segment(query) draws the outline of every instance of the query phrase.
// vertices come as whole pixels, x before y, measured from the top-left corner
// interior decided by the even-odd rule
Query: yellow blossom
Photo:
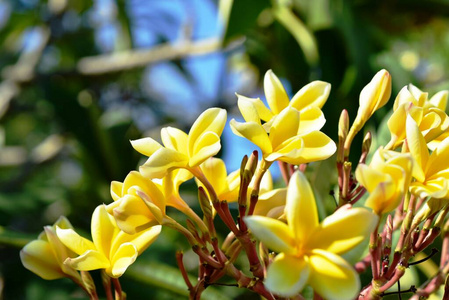
[[[268,267],[265,284],[270,291],[281,296],[290,297],[297,295],[308,283],[321,297],[328,299],[353,299],[359,293],[360,287],[359,276],[352,267],[339,255],[351,249],[365,239],[377,224],[377,216],[363,208],[348,208],[340,209],[319,223],[315,199],[308,181],[302,173],[296,172],[291,178],[287,193],[285,213],[288,224],[278,220],[261,216],[249,216],[244,219],[254,236],[272,250],[279,253]]]
[[[264,127],[268,132],[273,120],[273,117],[277,115],[287,107],[289,106],[294,108],[301,112],[302,126],[305,127],[310,123],[321,128],[325,124],[325,119],[321,109],[327,100],[330,92],[331,87],[329,83],[321,81],[313,81],[302,88],[292,97],[291,102],[281,82],[272,70],[268,70],[265,75],[264,80],[264,89],[266,98],[269,108],[267,108],[260,98],[250,98],[238,95],[238,106],[245,120],[251,119],[252,120],[259,119],[265,122]]]
[[[273,118],[270,128],[264,128],[256,114],[249,111],[244,115],[245,123],[238,122],[233,119],[230,123],[231,129],[236,135],[247,138],[261,149],[265,161],[272,162],[276,160],[283,161],[292,164],[298,164],[321,160],[328,158],[336,151],[336,144],[327,136],[318,130],[325,124],[321,122],[315,123],[307,123],[306,126],[301,126],[300,117],[300,111],[290,106],[288,106]],[[248,107],[248,110],[256,108]]]
[[[437,138],[449,128],[449,118],[445,112],[448,94],[448,91],[442,91],[436,94],[430,99],[428,99],[428,94],[423,92],[413,85],[403,87],[396,98],[393,109],[393,113],[388,121],[388,125],[391,135],[391,139],[386,148],[390,149],[394,149],[402,144],[406,136],[406,121],[408,114],[414,119],[427,142],[431,142]],[[431,149],[435,149],[436,145],[442,141],[428,144]]]
[[[65,277],[69,277],[76,282],[80,283],[81,279],[80,274],[73,268],[64,264],[64,261],[69,257],[77,256],[77,255],[67,248],[59,239],[56,234],[56,226],[67,229],[73,228],[69,221],[64,217],[60,217],[53,226],[45,226],[43,231],[39,236],[37,240],[34,240],[27,244],[20,252],[20,256],[23,266],[44,279],[49,280],[57,279]]]
[[[221,148],[220,137],[226,122],[226,110],[217,108],[210,108],[201,114],[192,126],[188,134],[178,129],[171,127],[166,127],[161,130],[161,136],[164,147],[151,138],[144,138],[137,140],[131,141],[133,147],[140,153],[149,157],[143,166],[140,167],[140,172],[145,176],[149,178],[163,178],[167,172],[179,168],[193,168],[198,166],[208,158],[217,154]]]
[[[91,227],[92,241],[82,237],[76,233],[73,229],[64,229],[57,227],[56,230],[57,235],[64,245],[80,256],[66,259],[65,264],[75,269],[82,271],[87,271],[99,269],[104,269],[109,276],[115,278],[120,277],[142,252],[154,241],[161,231],[161,225],[154,226],[147,230],[142,231],[136,234],[130,235],[122,231],[118,228],[114,219],[110,214],[108,214],[104,205],[100,205],[95,210],[92,216]]]
[[[449,138],[447,138],[439,144],[435,150],[430,155],[425,138],[414,118],[407,116],[406,127],[407,146],[414,160],[413,173],[413,177],[416,179],[410,185],[410,191],[417,196],[423,198],[427,197],[438,198],[448,198],[449,194]]]
[[[369,166],[365,164],[359,164],[355,172],[356,178],[362,186],[364,186],[370,194],[364,205],[370,207],[375,213],[379,215],[390,212],[395,209],[408,189],[411,179],[413,160],[410,154],[402,154],[392,151],[385,150],[381,148],[376,151]]]

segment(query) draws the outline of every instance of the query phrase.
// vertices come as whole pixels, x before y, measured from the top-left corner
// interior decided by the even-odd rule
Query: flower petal
[[[161,138],[163,143],[165,147],[176,151],[186,155],[188,154],[188,136],[186,133],[179,129],[172,127],[166,127],[161,130]]]
[[[220,137],[215,133],[210,131],[202,134],[195,142],[192,153],[190,153],[189,164],[190,167],[194,167],[198,166],[202,163],[207,159],[215,155],[219,152],[221,148]]]
[[[312,286],[314,290],[322,297],[329,300],[337,300],[354,299],[360,291],[360,283],[359,276],[351,266],[341,257],[332,253],[316,249],[312,251],[312,255],[309,256],[309,262],[311,269],[308,283]]]
[[[268,109],[260,98],[250,98],[237,94],[238,100],[239,109],[246,122],[251,121],[260,122],[260,119],[266,122],[270,120],[274,116],[272,112]],[[251,110],[251,115],[247,114],[246,109],[253,109],[253,107],[256,111],[256,115]],[[258,120],[254,119],[257,114]],[[252,108],[248,106],[251,104]]]
[[[126,243],[122,244],[114,254],[112,260],[111,258],[111,263],[110,267],[105,271],[115,278],[119,277],[124,274],[126,270],[136,259],[138,254],[136,246],[131,243]]]
[[[139,169],[143,176],[150,178],[161,178],[165,176],[167,172],[173,169],[178,168],[186,167],[188,163],[188,157],[181,153],[171,149],[165,148],[161,148],[152,155]]]
[[[303,140],[304,144],[299,160],[297,164],[301,163],[305,163],[323,160],[328,158],[333,155],[336,151],[336,146],[335,142],[322,132],[318,131],[314,131],[307,134],[300,136]]]
[[[94,250],[89,250],[81,255],[75,258],[67,258],[64,264],[68,264],[71,267],[77,270],[83,271],[87,271],[101,269],[107,269],[110,265],[108,258],[98,251]]]
[[[266,217],[260,216],[248,216],[244,218],[246,224],[251,231],[253,235],[263,243],[270,249],[276,252],[293,253],[295,252],[295,242],[292,235],[289,227],[284,223],[278,220]]]
[[[302,135],[310,132],[320,130],[324,125],[326,121],[326,120],[323,113],[320,109],[315,107],[311,107],[300,112],[300,122],[299,126],[298,133]]]
[[[163,146],[154,140],[154,139],[147,137],[148,138],[144,138],[130,141],[133,148],[140,153],[144,155],[149,157],[155,152]]]
[[[82,237],[78,234],[72,229],[62,229],[58,227],[57,226],[56,231],[57,235],[61,242],[68,248],[79,255],[83,254],[84,253],[89,250],[93,250],[96,249],[95,245],[89,240],[85,238]]]
[[[114,201],[116,201],[121,197],[123,196],[123,183],[116,181],[112,181],[110,187],[110,194]]]
[[[197,143],[197,139],[198,139],[206,132],[214,132],[217,136],[221,136],[223,130],[226,122],[227,115],[226,110],[218,108],[210,108],[203,112],[197,119],[192,126],[189,132],[188,141],[188,152],[190,157],[195,153],[194,148]]]
[[[48,242],[41,240],[33,240],[24,247],[20,252],[20,256],[22,263],[24,267],[46,280],[51,280],[65,277],[65,275],[62,271],[53,253],[50,245]]]
[[[293,137],[297,136],[300,123],[300,112],[293,108],[288,107],[281,112],[275,118],[270,129],[269,136],[273,149],[277,149],[280,144],[289,139]]]
[[[264,128],[260,125],[254,122],[248,122],[244,123],[238,122],[233,119],[229,123],[234,134],[245,138],[249,140],[261,149],[264,154],[272,152],[271,142]]]
[[[147,228],[152,225],[158,224],[158,222],[148,208],[144,201],[139,197],[132,195],[127,195],[120,199],[120,205],[113,209],[113,214],[119,228],[128,234],[134,234]]]
[[[119,230],[116,224],[114,217],[107,213],[106,206],[104,205],[99,205],[94,211],[92,216],[91,225],[91,230],[92,240],[95,245],[96,249],[101,253],[107,256],[109,255],[112,241]]]
[[[429,154],[426,142],[416,122],[411,116],[407,116],[406,127],[406,132],[408,147],[411,154],[413,158],[416,163],[413,164],[413,175],[418,181],[423,182],[425,179],[425,175],[424,171],[426,168],[427,162],[429,158]]]
[[[305,242],[309,236],[318,226],[318,217],[315,199],[310,185],[305,176],[302,172],[296,171],[291,178],[288,186],[286,203],[285,212],[289,226],[294,237],[298,241]]]
[[[298,257],[282,254],[277,255],[273,262],[269,265],[265,282],[267,289],[278,295],[286,297],[292,297],[298,294],[304,287],[309,279],[310,271],[310,267],[303,257]]]
[[[333,214],[324,219],[319,228],[310,238],[309,242],[307,244],[307,248],[312,249],[320,249],[337,254],[342,254],[352,249],[370,235],[377,223],[378,217],[374,214],[366,209],[362,208],[352,208],[348,209],[339,209]]]
[[[281,82],[278,77],[274,74],[272,70],[268,70],[265,75],[264,80],[264,90],[267,101],[269,106],[274,114],[278,114],[285,108],[289,105],[289,98]]]
[[[291,106],[301,111],[307,108],[316,107],[321,109],[327,100],[331,89],[331,85],[329,83],[321,81],[313,81],[300,89],[293,97],[290,102]]]

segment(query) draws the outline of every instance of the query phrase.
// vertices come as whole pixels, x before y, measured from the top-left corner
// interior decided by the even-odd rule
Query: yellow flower
[[[240,181],[240,170],[236,170],[228,175],[224,161],[218,158],[211,157],[204,162],[200,167],[204,175],[210,183],[214,189],[216,193],[219,200],[225,200],[228,202],[233,202],[237,201],[238,197]],[[200,186],[204,187],[204,185],[196,178],[196,183]],[[205,189],[207,193],[207,189]]]
[[[87,271],[99,269],[104,269],[109,276],[115,278],[120,277],[142,252],[154,241],[161,231],[161,226],[157,225],[133,235],[126,234],[118,228],[113,217],[108,214],[104,205],[100,205],[95,210],[92,216],[91,227],[92,238],[93,242],[80,236],[72,229],[64,229],[57,227],[56,230],[57,235],[64,245],[80,256],[73,258],[66,258],[65,264],[75,269],[82,271]]]
[[[261,149],[265,161],[271,162],[278,160],[293,164],[298,164],[321,160],[328,158],[336,151],[336,146],[334,142],[323,133],[318,130],[325,124],[321,122],[315,123],[307,123],[306,126],[301,126],[300,117],[300,111],[290,106],[288,106],[273,118],[270,128],[264,128],[255,112],[249,111],[256,108],[248,107],[248,111],[244,116],[246,123],[237,122],[233,119],[230,123],[232,131],[237,135],[248,139]]]
[[[270,70],[266,72],[264,79],[264,88],[265,94],[269,108],[258,98],[250,98],[238,95],[238,106],[245,120],[252,120],[259,119],[265,122],[264,127],[268,132],[273,120],[273,117],[277,115],[287,107],[289,106],[294,108],[301,112],[302,123],[301,126],[306,127],[309,123],[316,124],[321,124],[320,128],[324,125],[325,119],[321,109],[327,100],[331,89],[330,84],[322,81],[313,81],[302,88],[292,97],[291,102],[282,84],[276,75]]]
[[[401,145],[406,136],[406,121],[408,114],[414,119],[427,142],[430,142],[437,138],[449,128],[449,119],[445,111],[448,92],[442,91],[436,94],[428,101],[428,94],[423,92],[413,85],[410,85],[403,88],[399,93],[395,101],[393,109],[394,111],[388,122],[388,127],[391,134],[391,139],[386,148],[393,149]],[[438,142],[429,144],[431,149],[435,149]]]
[[[58,278],[68,277],[77,282],[81,282],[81,278],[78,272],[74,269],[64,264],[64,261],[69,257],[75,256],[76,254],[69,250],[58,238],[56,234],[56,226],[68,229],[73,228],[69,221],[64,217],[60,217],[53,226],[45,226],[43,231],[39,236],[37,240],[34,240],[27,244],[20,252],[20,256],[23,266],[42,278],[47,280],[60,279]]]
[[[449,139],[446,139],[440,143],[434,151],[429,156],[429,151],[424,136],[413,117],[407,115],[406,128],[407,145],[414,160],[413,172],[412,176],[416,179],[410,185],[410,192],[421,198],[429,197],[436,198],[449,198],[449,143]]]
[[[217,108],[210,108],[201,114],[191,127],[188,135],[184,132],[178,129],[171,127],[166,127],[161,130],[161,136],[164,147],[151,138],[144,138],[137,140],[131,141],[133,148],[149,158],[140,168],[140,172],[145,176],[149,178],[163,178],[167,172],[179,168],[193,168],[198,166],[208,158],[217,154],[221,148],[220,137],[226,122],[226,110]]]
[[[370,194],[364,205],[370,207],[375,213],[379,215],[390,212],[397,207],[408,188],[411,180],[413,160],[410,154],[402,154],[392,151],[380,149],[375,152],[369,167],[365,164],[359,164],[355,172],[356,178],[362,186],[364,186]]]
[[[367,237],[377,224],[377,216],[363,208],[340,209],[319,223],[315,199],[308,181],[302,173],[296,172],[292,177],[288,188],[285,212],[288,225],[281,221],[261,216],[250,216],[245,218],[246,223],[255,237],[257,238],[269,248],[279,253],[268,267],[266,281],[266,287],[275,294],[287,297],[295,296],[308,284],[322,297],[328,299],[354,299],[360,290],[360,283],[358,275],[352,267],[338,255],[353,248]]]

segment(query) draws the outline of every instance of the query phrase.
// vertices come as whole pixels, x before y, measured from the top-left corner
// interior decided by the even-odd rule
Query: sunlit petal
[[[377,223],[378,217],[366,209],[362,208],[350,208],[352,209],[338,210],[333,214],[324,219],[320,226],[310,238],[307,247],[313,249],[320,249],[337,254],[341,254],[350,250],[368,237],[373,230]]]
[[[332,253],[315,249],[309,257],[309,262],[311,270],[308,282],[319,295],[324,298],[330,300],[345,300],[354,299],[360,291],[360,283],[359,276],[351,266],[343,259],[339,256]]]
[[[91,225],[91,230],[92,240],[97,250],[106,255],[109,251],[111,243],[116,234],[119,230],[116,224],[114,217],[107,213],[106,206],[104,205],[99,205],[94,211],[92,216]]]
[[[289,226],[296,240],[302,241],[306,241],[308,237],[315,229],[318,225],[318,217],[315,199],[310,185],[304,174],[302,172],[296,171],[292,176],[289,183],[287,193],[285,212]]]
[[[274,114],[279,114],[283,109],[289,105],[289,98],[281,82],[277,76],[271,71],[273,70],[268,70],[265,75],[264,80],[264,90],[267,101],[271,109]]]
[[[110,268],[110,274],[116,278],[124,274],[127,268],[136,260],[138,253],[135,245],[131,243],[122,243],[111,259],[111,267],[105,271],[108,272]]]
[[[111,197],[112,197],[114,201],[116,201],[121,197],[123,196],[122,190],[123,186],[123,183],[116,181],[112,181],[110,187],[110,191]]]
[[[424,171],[426,167],[429,156],[427,145],[422,134],[413,118],[407,115],[406,128],[406,133],[408,146],[409,150],[412,155],[415,162],[413,169],[413,175],[417,180],[421,182],[425,180],[425,175]]]
[[[143,176],[150,178],[162,178],[169,171],[174,168],[186,167],[189,160],[187,156],[174,150],[166,148],[162,148],[157,151],[146,161],[144,165],[140,166],[139,170]]]
[[[268,268],[267,275],[265,282],[267,289],[278,295],[286,297],[291,297],[297,295],[304,287],[309,279],[310,271],[310,267],[303,257],[300,258],[283,254],[279,254]]]
[[[241,95],[237,94],[238,100],[238,106],[241,113],[246,122],[254,122],[260,124],[261,124],[261,119],[259,115],[258,111],[253,100],[255,100]]]
[[[75,269],[82,271],[87,271],[101,269],[105,269],[110,266],[110,262],[108,258],[103,254],[98,251],[94,250],[89,250],[81,255],[75,258],[68,258],[64,263]]]
[[[78,234],[72,229],[62,229],[58,227],[57,226],[56,231],[58,237],[65,246],[74,252],[80,255],[81,254],[85,253],[86,251],[96,249],[95,245],[89,240],[86,240],[88,239],[82,237]]]
[[[197,141],[205,132],[210,132],[214,133],[218,136],[220,136],[224,128],[226,121],[227,115],[226,110],[218,108],[209,108],[200,115],[194,123],[191,128],[189,132],[188,141],[188,148],[189,156],[192,156],[195,152],[194,148],[196,147]]]
[[[311,107],[300,112],[300,122],[299,126],[298,133],[299,134],[303,135],[310,132],[320,130],[324,125],[326,121],[323,112],[319,109],[315,107]]]
[[[287,107],[289,108],[284,109],[280,114],[276,116],[271,127],[269,136],[273,149],[277,149],[279,145],[290,138],[295,137],[298,133],[299,124],[300,120],[300,115],[299,111],[293,108]]]
[[[161,138],[163,143],[165,147],[176,151],[181,153],[185,155],[187,155],[188,143],[188,136],[186,133],[179,129],[172,127],[166,127],[161,130]]]
[[[148,138],[144,138],[130,141],[133,148],[140,153],[144,155],[149,157],[155,152],[163,146],[154,140],[154,139],[147,137]]]
[[[299,160],[297,164],[301,163],[305,163],[317,161],[326,159],[333,155],[336,151],[336,145],[334,141],[330,139],[327,135],[319,131],[314,131],[301,136],[304,143],[304,148],[300,155]]]
[[[249,140],[253,143],[260,148],[263,153],[271,153],[272,151],[271,143],[267,133],[262,126],[254,122],[248,122],[244,123],[238,122],[233,119],[230,122],[231,130],[232,128],[233,133],[239,136],[244,137]]]
[[[260,98],[250,98],[237,94],[239,100],[237,101],[240,103],[240,101],[241,100],[245,102],[251,102],[251,105],[255,108],[257,113],[257,117],[264,121],[268,121],[274,116],[272,112],[268,109]],[[244,110],[247,104],[246,103],[241,107],[240,108],[240,104],[239,105],[239,108],[242,114],[246,121],[248,121],[252,118],[249,115],[249,120],[247,120],[244,114],[245,112]],[[256,120],[253,121],[257,122]]]
[[[302,88],[297,92],[291,100],[290,103],[291,106],[301,111],[301,114],[303,109],[313,107],[322,108],[328,98],[331,89],[331,85],[329,83],[321,81],[313,81]]]
[[[278,220],[266,217],[260,216],[249,216],[244,218],[245,223],[251,231],[253,235],[257,238],[263,243],[270,249],[276,252],[293,253],[295,252],[295,243],[293,237],[289,228],[286,224]]]
[[[190,153],[189,166],[192,167],[198,166],[202,163],[207,159],[215,155],[219,152],[221,148],[220,137],[215,133],[210,131],[204,133],[196,140],[193,148],[193,152]]]

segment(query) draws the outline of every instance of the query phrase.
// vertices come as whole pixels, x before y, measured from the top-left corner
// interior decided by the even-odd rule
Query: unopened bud
[[[346,138],[348,134],[349,128],[349,117],[348,113],[346,109],[343,109],[340,116],[339,121],[338,133],[339,139],[344,141]]]
[[[258,162],[258,153],[257,151],[253,151],[246,164],[245,169],[245,177],[249,177],[244,180],[249,179],[248,183],[249,182],[253,176],[256,170]]]
[[[83,284],[83,285],[86,290],[91,296],[96,295],[96,288],[93,279],[88,271],[81,271],[81,277]]]
[[[208,219],[213,217],[212,208],[210,201],[203,187],[200,186],[198,189],[198,197],[201,209],[202,209],[204,216]]]
[[[194,223],[189,219],[186,220],[187,228],[190,232],[192,235],[196,236],[198,235],[197,230]]]

